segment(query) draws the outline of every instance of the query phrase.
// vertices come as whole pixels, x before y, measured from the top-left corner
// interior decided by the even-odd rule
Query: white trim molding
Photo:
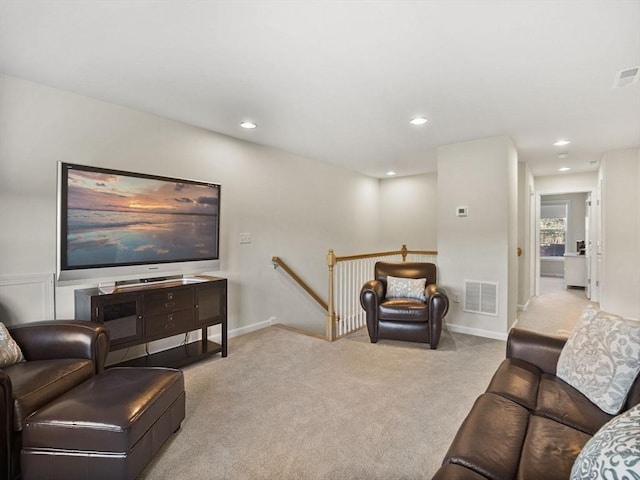
[[[446,324],[446,328],[451,332],[461,333],[470,335],[499,340],[506,341],[508,336],[507,332],[503,333],[470,327],[463,326],[459,325]]]
[[[50,320],[55,318],[54,273],[40,274],[10,275],[0,276],[0,313],[9,318],[1,318],[0,320],[11,325],[42,320]]]

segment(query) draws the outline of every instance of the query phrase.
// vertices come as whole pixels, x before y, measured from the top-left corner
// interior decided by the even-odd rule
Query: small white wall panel
[[[37,321],[54,319],[54,273],[33,275],[7,276],[0,277],[0,321],[8,325],[13,325]]]

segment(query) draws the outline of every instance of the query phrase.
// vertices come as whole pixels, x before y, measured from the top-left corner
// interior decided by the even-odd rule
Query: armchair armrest
[[[361,289],[360,298],[361,305],[365,311],[369,310],[372,311],[376,308],[380,301],[385,295],[385,286],[380,280],[371,280],[366,282]]]
[[[429,284],[425,289],[425,299],[429,307],[430,318],[436,318],[437,315],[440,318],[444,318],[448,312],[449,302],[446,290],[438,286],[435,284]]]
[[[555,375],[557,362],[563,347],[567,340],[567,337],[554,336],[518,328],[513,328],[508,334],[506,358],[510,358],[519,359],[530,363],[540,368],[543,372]]]
[[[66,358],[84,358],[94,361],[96,373],[104,371],[104,366],[109,348],[109,331],[104,325],[88,321],[74,320],[55,320],[51,321],[36,322],[10,327],[11,334],[20,347],[27,361]]]

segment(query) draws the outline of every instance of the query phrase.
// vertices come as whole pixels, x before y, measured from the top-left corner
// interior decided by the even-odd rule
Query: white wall
[[[540,195],[581,192],[586,192],[594,190],[598,183],[598,172],[584,172],[584,173],[556,175],[548,176],[536,176],[534,179],[536,193]]]
[[[380,236],[383,250],[397,250],[405,243],[409,249],[418,250],[436,250],[437,246],[437,174],[433,173],[406,177],[384,179],[380,181]]]
[[[7,76],[0,77],[0,280],[8,278],[47,278],[55,271],[55,229],[56,161],[63,161],[222,182],[222,270],[217,273],[230,279],[229,313],[230,329],[240,332],[267,323],[270,319],[289,324],[312,321],[321,331],[324,327],[324,313],[281,272],[272,268],[270,256],[281,255],[322,296],[326,296],[326,251],[332,247],[339,254],[398,247],[404,242],[411,248],[439,249],[440,282],[462,295],[462,282],[466,278],[500,282],[500,318],[461,313],[461,304],[454,304],[447,320],[451,327],[488,336],[502,335],[515,316],[515,304],[526,299],[513,299],[519,289],[512,284],[518,261],[511,261],[524,227],[515,221],[515,148],[505,136],[442,147],[439,151],[439,174],[378,180],[319,162],[114,105]],[[606,193],[607,254],[611,261],[603,282],[606,292],[603,307],[639,318],[640,281],[638,188],[640,184],[640,149],[608,153],[601,168],[609,186]],[[595,173],[535,178],[536,194],[592,190],[599,181]],[[56,311],[58,318],[73,317],[73,287],[56,288]],[[469,205],[471,216],[464,220],[453,216],[457,205]],[[239,232],[250,232],[254,240],[251,245],[239,245]],[[16,312],[0,304],[0,314],[11,317]],[[17,321],[40,320],[28,318],[13,318]],[[520,275],[517,284],[523,289]]]
[[[453,303],[447,318],[448,327],[453,330],[497,338],[505,338],[509,326],[515,321],[518,282],[517,275],[517,154],[509,137],[500,136],[439,147],[438,152],[438,258],[440,273],[440,283],[452,292],[458,292],[463,296],[464,280],[473,280],[499,283],[499,315],[493,316],[463,312],[463,303]],[[457,206],[468,206],[469,217],[456,217]]]
[[[327,273],[326,254],[330,247],[341,253],[366,251],[375,247],[378,239],[378,180],[326,164],[165,119],[8,76],[0,77],[0,275],[51,274],[55,271],[56,162],[61,161],[222,183],[221,242],[222,270],[216,274],[229,278],[229,329],[240,333],[275,318],[278,322],[301,326],[312,322],[323,332],[325,313],[294,285],[282,271],[272,269],[271,256],[279,255],[322,296],[326,298]],[[56,288],[56,310],[58,318],[74,317],[73,287]],[[253,243],[239,245],[240,232],[251,232]],[[21,318],[13,320],[21,322],[39,319]]]
[[[638,192],[640,188],[640,149],[635,148],[606,153],[601,163],[602,187],[601,199],[602,217],[602,266],[600,278],[600,304],[602,309],[631,318],[640,319],[640,196]]]

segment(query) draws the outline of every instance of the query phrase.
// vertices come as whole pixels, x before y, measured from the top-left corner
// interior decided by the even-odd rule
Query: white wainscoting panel
[[[49,320],[54,319],[55,311],[54,288],[54,273],[42,274],[12,275],[0,276],[0,321],[8,325],[14,325],[42,320]]]

